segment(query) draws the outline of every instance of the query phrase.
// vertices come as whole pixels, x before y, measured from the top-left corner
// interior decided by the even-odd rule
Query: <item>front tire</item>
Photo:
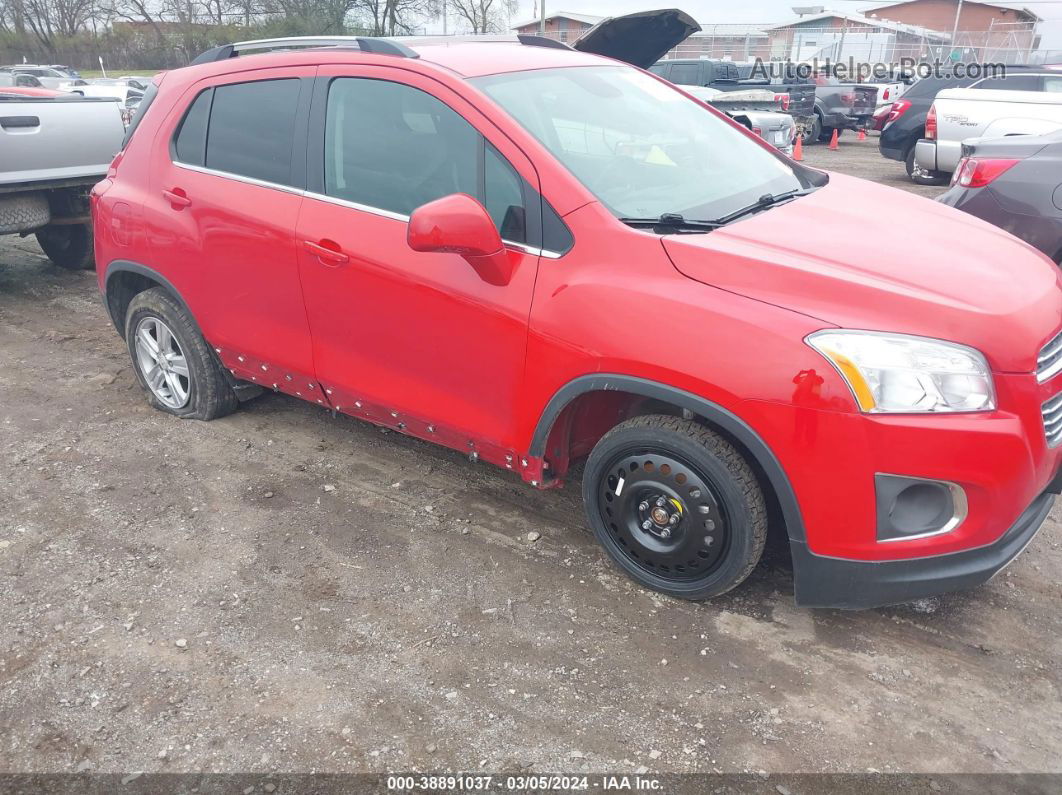
[[[664,415],[636,417],[615,427],[596,444],[587,461],[583,483],[584,506],[596,537],[619,568],[641,585],[666,594],[690,600],[707,600],[733,589],[747,578],[761,558],[767,532],[765,499],[754,474],[744,457],[723,437],[697,422]]]
[[[91,224],[54,224],[43,227],[36,232],[36,238],[43,251],[54,264],[69,270],[86,270],[95,268],[92,229]]]
[[[153,288],[137,294],[130,303],[126,315],[125,336],[138,380],[147,393],[152,407],[183,418],[210,420],[229,414],[237,408],[238,400],[219,362],[199,332],[189,313],[162,288]]]

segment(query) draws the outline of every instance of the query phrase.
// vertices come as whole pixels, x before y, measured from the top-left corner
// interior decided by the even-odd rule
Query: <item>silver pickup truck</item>
[[[92,268],[94,264],[91,223],[87,199],[90,188],[105,176],[111,160],[121,148],[124,132],[120,104],[112,99],[97,100],[39,89],[0,88],[0,234],[35,235],[45,254],[57,265],[72,269]]]

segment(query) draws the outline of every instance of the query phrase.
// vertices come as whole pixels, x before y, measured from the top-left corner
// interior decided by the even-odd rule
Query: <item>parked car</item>
[[[919,139],[924,138],[926,118],[936,96],[944,88],[965,87],[977,82],[976,78],[957,78],[951,75],[923,77],[907,89],[901,99],[891,104],[880,116],[880,124],[879,151],[884,157],[903,162],[909,177],[918,184],[939,185],[947,183],[947,175],[925,170],[915,162],[915,147]]]
[[[90,268],[93,264],[92,234],[88,203],[89,189],[106,174],[109,163],[121,147],[123,128],[117,102],[92,100],[54,90],[14,86],[0,89],[0,234],[34,234],[45,254],[57,265],[71,269]],[[76,138],[77,146],[69,145]]]
[[[796,133],[796,127],[793,118],[788,114],[779,112],[781,104],[773,92],[756,90],[743,92],[722,92],[709,87],[693,86],[684,86],[683,90],[713,106],[787,155],[792,155]]]
[[[115,99],[120,104],[123,121],[128,124],[144,96],[144,91],[136,88],[124,81],[107,79],[95,79],[82,86],[71,87],[71,92],[88,97]]]
[[[855,130],[868,126],[877,105],[878,87],[843,82],[833,77],[821,75],[815,78],[815,117],[805,139],[808,143],[831,140],[834,131]]]
[[[83,85],[85,81],[81,80],[77,75],[55,66],[31,65],[27,64],[2,67],[1,71],[16,74],[29,75],[36,78],[43,87],[60,90],[67,90],[70,86]]]
[[[13,87],[44,88],[39,79],[31,75],[0,71],[0,88]]]
[[[134,76],[126,75],[115,78],[117,81],[122,82],[131,87],[140,91],[146,91],[147,87],[151,84],[152,78],[148,76]]]
[[[1039,135],[1062,127],[1062,71],[1040,71],[1010,72],[1003,76],[985,78],[966,88],[949,88],[939,92],[927,114],[924,137],[916,143],[915,160],[923,170],[942,175],[950,175],[958,164],[963,141],[973,138],[995,138],[1019,134]]]
[[[313,37],[225,45],[159,77],[108,175],[92,192],[100,289],[151,405],[177,417],[213,420],[262,387],[454,449],[512,472],[537,489],[558,486],[582,460],[584,505],[595,535],[618,567],[644,586],[691,600],[713,597],[742,583],[760,558],[771,515],[789,535],[798,603],[856,608],[898,602],[982,583],[1011,561],[1037,533],[1058,490],[1061,298],[1055,265],[1010,236],[939,204],[791,161],[716,110],[638,69],[531,36],[512,43],[403,44],[387,39]],[[891,235],[898,217],[905,223],[903,257],[868,258],[852,241]]]
[[[1057,263],[1062,263],[1062,138],[1062,130],[1042,136],[1014,136],[989,140],[981,139],[964,145],[961,159],[954,175],[951,189],[937,198],[940,202],[985,220],[1007,231],[1041,251]]]

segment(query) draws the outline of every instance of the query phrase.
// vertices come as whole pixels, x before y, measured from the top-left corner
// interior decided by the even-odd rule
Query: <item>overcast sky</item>
[[[546,0],[546,16],[559,11],[577,12],[602,16],[614,16],[650,8],[677,7],[687,12],[703,25],[714,23],[775,23],[785,21],[796,16],[791,10],[792,6],[824,5],[828,9],[857,13],[877,5],[873,0],[864,3],[859,0],[827,0],[821,3],[802,0],[791,2],[784,0],[746,0],[720,3],[703,0],[664,1],[657,5],[640,0]],[[1041,0],[1026,7],[1045,20],[1040,25],[1044,49],[1062,49],[1062,0],[1051,0],[1047,3]],[[521,0],[520,11],[512,17],[514,22],[524,21],[536,17],[531,0]]]

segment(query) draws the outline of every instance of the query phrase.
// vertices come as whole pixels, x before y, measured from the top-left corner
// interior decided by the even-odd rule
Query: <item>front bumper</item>
[[[853,609],[880,607],[974,587],[987,582],[1020,554],[1040,529],[1053,505],[1059,482],[1057,477],[1048,490],[1035,499],[1008,530],[995,542],[987,546],[940,556],[890,561],[856,561],[814,555],[803,542],[791,541],[797,604],[802,606]]]

